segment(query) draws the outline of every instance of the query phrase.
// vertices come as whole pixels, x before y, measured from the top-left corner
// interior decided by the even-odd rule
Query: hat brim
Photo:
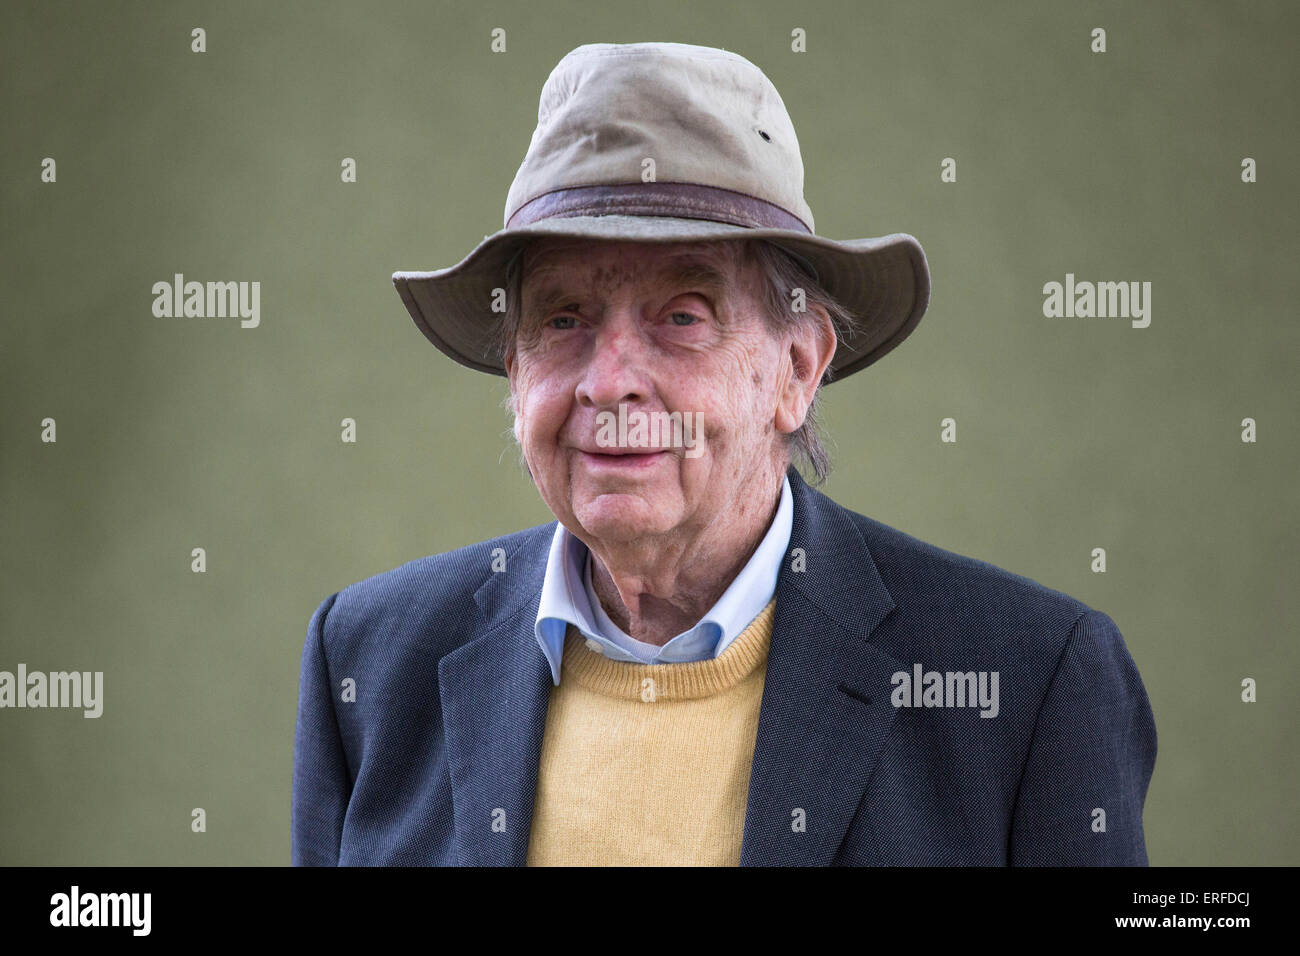
[[[524,242],[538,237],[668,243],[765,238],[805,259],[816,269],[818,282],[857,318],[862,330],[851,340],[841,339],[831,363],[835,381],[872,364],[897,347],[918,324],[927,307],[930,293],[929,269],[922,247],[915,238],[902,232],[873,238],[837,241],[793,230],[736,226],[706,220],[642,216],[610,215],[549,219],[489,235],[457,265],[432,272],[404,271],[393,273],[393,283],[417,326],[438,349],[460,364],[479,371],[506,375],[502,358],[496,346],[496,327],[501,317],[491,309],[494,288],[503,287],[506,265]]]

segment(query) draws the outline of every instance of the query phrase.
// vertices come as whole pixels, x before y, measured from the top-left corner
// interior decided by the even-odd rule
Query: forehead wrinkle
[[[736,289],[735,258],[733,254],[731,270],[716,261],[720,257],[699,250],[671,253],[657,262],[652,278],[646,279],[646,270],[624,262],[597,266],[589,272],[569,267],[562,263],[542,263],[527,269],[525,281],[532,286],[529,312],[571,303],[577,299],[602,293],[609,294],[623,286],[646,282],[654,287],[687,287],[710,294],[717,305]]]

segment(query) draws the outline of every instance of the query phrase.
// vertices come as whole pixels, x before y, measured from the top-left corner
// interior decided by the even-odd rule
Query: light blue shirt
[[[591,584],[591,562],[587,546],[559,523],[553,537],[544,579],[535,629],[536,638],[549,663],[555,685],[559,686],[564,639],[568,624],[572,624],[609,659],[650,664],[705,660],[719,656],[768,604],[774,594],[782,560],[789,543],[793,519],[793,502],[789,480],[785,477],[776,515],[753,555],[710,610],[692,629],[679,634],[661,647],[637,641],[616,625],[604,611]]]

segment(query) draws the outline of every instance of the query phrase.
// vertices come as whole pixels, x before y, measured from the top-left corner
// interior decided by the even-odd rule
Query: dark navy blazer
[[[1147,694],[1117,627],[1107,615],[1021,576],[942,550],[840,506],[805,483],[792,467],[793,530],[777,585],[775,618],[752,765],[740,860],[745,865],[1146,865],[1142,808],[1155,761],[1156,732]],[[295,865],[523,865],[526,854],[552,676],[533,631],[554,522],[410,563],[348,587],[324,600],[311,618],[302,655],[292,794],[292,860]],[[923,671],[998,673],[999,714],[983,718],[979,707],[900,706],[894,674]],[[504,552],[505,571],[493,570],[495,549]],[[344,700],[347,681],[355,682],[355,700]]]

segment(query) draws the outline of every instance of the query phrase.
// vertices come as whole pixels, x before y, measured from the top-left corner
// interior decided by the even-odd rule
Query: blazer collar
[[[810,488],[792,467],[788,473],[794,500],[793,528],[776,586],[776,611],[753,758],[740,865],[824,865],[831,862],[852,820],[897,712],[889,703],[890,677],[903,666],[867,640],[894,607],[860,531],[847,510]],[[523,865],[526,857],[542,741],[552,682],[550,667],[536,641],[534,628],[550,545],[557,522],[526,531],[506,557],[505,571],[490,574],[474,596],[485,620],[478,637],[440,659],[438,673],[455,820],[457,859],[463,865]]]

